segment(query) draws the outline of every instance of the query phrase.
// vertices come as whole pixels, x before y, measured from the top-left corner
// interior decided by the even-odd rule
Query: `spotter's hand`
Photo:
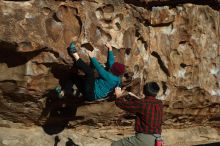
[[[123,91],[120,87],[116,87],[115,90],[115,94],[117,98],[122,96],[122,95],[124,91],[124,89]]]

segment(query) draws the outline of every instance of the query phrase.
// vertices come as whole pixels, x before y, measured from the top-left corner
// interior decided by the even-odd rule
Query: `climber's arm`
[[[114,57],[113,51],[112,50],[112,46],[108,43],[107,42],[106,46],[108,49],[107,63],[107,65],[110,69],[111,67],[114,63],[115,62]]]

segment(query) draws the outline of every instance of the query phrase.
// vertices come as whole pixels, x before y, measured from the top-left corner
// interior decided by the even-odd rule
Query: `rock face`
[[[142,0],[133,2],[128,0],[93,0],[73,1],[51,0],[24,0],[20,1],[6,0],[0,0],[0,112],[0,117],[5,120],[29,124],[45,124],[45,118],[51,117],[50,121],[56,121],[56,114],[63,113],[67,113],[79,118],[73,120],[77,125],[77,122],[87,124],[96,123],[110,125],[114,123],[123,112],[115,107],[114,102],[105,102],[100,104],[79,106],[75,105],[75,99],[68,99],[56,101],[48,97],[51,90],[55,88],[60,82],[68,78],[71,73],[75,71],[72,67],[73,63],[72,58],[68,55],[67,48],[72,39],[79,49],[80,56],[88,62],[88,58],[84,51],[91,45],[101,63],[105,63],[107,50],[105,43],[109,41],[114,48],[114,53],[118,61],[122,62],[128,66],[128,71],[133,73],[133,79],[140,79],[139,83],[132,87],[133,92],[139,93],[144,83],[148,81],[158,81],[162,90],[158,97],[164,101],[165,111],[165,127],[187,127],[193,125],[207,124],[216,126],[220,124],[220,26],[220,1],[215,0],[205,1],[193,1],[188,0],[176,2],[169,0],[158,1],[154,0]],[[57,113],[50,112],[60,107],[64,107]],[[125,122],[124,124],[133,125]]]

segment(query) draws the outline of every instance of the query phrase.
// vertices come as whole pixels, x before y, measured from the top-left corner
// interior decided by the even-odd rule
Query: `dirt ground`
[[[125,127],[101,127],[97,128],[88,126],[79,126],[73,129],[65,129],[61,132],[57,133],[49,134],[41,127],[25,127],[27,128],[17,126],[17,128],[13,127],[0,127],[0,146],[53,146],[51,145],[58,146],[109,146],[113,140],[117,140],[121,138],[133,135],[133,130],[131,126]],[[220,137],[217,130],[213,128],[209,127],[203,127],[196,127],[181,129],[164,129],[162,134],[166,146],[220,146]]]

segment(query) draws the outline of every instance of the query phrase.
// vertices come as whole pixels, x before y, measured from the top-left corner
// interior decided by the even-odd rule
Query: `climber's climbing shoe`
[[[62,98],[64,97],[63,92],[60,86],[58,86],[55,88],[55,92],[57,96],[57,97]]]
[[[71,42],[69,47],[68,48],[69,53],[72,54],[77,52],[76,46],[75,46],[74,42]]]

